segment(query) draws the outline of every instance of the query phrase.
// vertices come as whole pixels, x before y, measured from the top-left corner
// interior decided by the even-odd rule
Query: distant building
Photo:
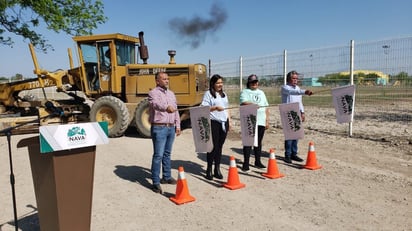
[[[387,85],[389,81],[389,76],[385,74],[384,73],[379,71],[365,70],[356,70],[355,72],[354,70],[354,75],[359,75],[357,74],[361,73],[365,75],[374,74],[378,77],[374,83],[372,84],[381,85]],[[344,75],[348,75],[351,73],[347,72],[342,72],[339,74]],[[362,78],[360,81],[362,82]]]
[[[313,77],[311,78],[304,78],[301,80],[301,84],[299,85],[304,86],[322,86],[322,83],[318,82],[319,78],[317,77]]]

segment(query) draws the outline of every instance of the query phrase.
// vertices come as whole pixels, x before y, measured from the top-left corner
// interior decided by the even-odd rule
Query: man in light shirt
[[[299,102],[299,108],[301,115],[302,123],[305,119],[304,107],[302,101],[302,95],[309,95],[309,96],[313,94],[313,92],[309,90],[301,89],[298,85],[298,75],[299,75],[296,71],[292,71],[287,74],[287,84],[282,86],[281,91],[282,103],[290,103]],[[286,163],[292,163],[292,160],[302,162],[303,160],[297,155],[298,151],[298,139],[294,140],[285,140],[284,146],[285,148],[285,159],[284,159]]]

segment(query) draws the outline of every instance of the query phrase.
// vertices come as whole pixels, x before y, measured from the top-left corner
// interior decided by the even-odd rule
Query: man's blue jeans
[[[285,140],[284,146],[285,150],[285,157],[289,157],[296,156],[298,151],[298,140]]]
[[[162,174],[163,178],[167,180],[171,178],[171,153],[173,144],[175,137],[175,127],[173,126],[167,127],[169,126],[151,126],[151,132],[153,147],[153,153],[151,171],[153,184],[160,184],[160,169],[162,165]]]

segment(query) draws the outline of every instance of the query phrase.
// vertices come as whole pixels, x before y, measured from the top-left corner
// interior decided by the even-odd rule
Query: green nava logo
[[[250,137],[254,137],[255,135],[256,118],[256,115],[252,114],[251,114],[247,116],[246,119],[247,134]]]
[[[210,125],[208,119],[204,117],[200,117],[197,121],[199,128],[200,138],[202,142],[203,140],[205,144],[206,143],[210,140],[210,133],[209,135]]]
[[[287,122],[290,129],[291,130],[295,132],[299,130],[301,127],[301,121],[299,116],[297,112],[292,110],[288,112],[287,113]]]
[[[353,104],[353,96],[351,95],[343,95],[342,97],[341,95],[339,102],[340,102],[340,106],[339,109],[341,113],[342,114],[351,115],[353,110],[352,106]]]
[[[86,133],[84,129],[78,126],[74,127],[70,128],[67,133],[68,143],[71,144],[75,145],[80,144],[86,143]]]

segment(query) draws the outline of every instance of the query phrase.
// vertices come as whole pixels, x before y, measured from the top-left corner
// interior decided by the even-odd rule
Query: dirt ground
[[[204,178],[205,162],[205,153],[195,153],[191,129],[187,129],[175,141],[172,157],[172,175],[177,178],[177,167],[184,167],[189,192],[196,200],[187,204],[177,205],[170,201],[169,197],[174,196],[176,189],[175,185],[162,185],[164,194],[160,195],[151,191],[150,168],[152,149],[151,140],[140,138],[133,132],[128,132],[126,136],[110,140],[110,144],[97,146],[95,169],[91,230],[97,231],[114,230],[132,231],[137,230],[412,230],[412,146],[410,138],[412,133],[411,122],[387,122],[377,125],[372,118],[363,118],[354,122],[353,137],[345,135],[348,125],[336,125],[333,112],[306,108],[305,138],[299,141],[300,156],[306,160],[309,140],[314,142],[317,160],[323,168],[316,170],[302,169],[300,163],[287,164],[283,162],[283,134],[276,113],[271,114],[271,127],[265,134],[263,163],[267,164],[269,148],[276,148],[278,170],[286,176],[278,179],[265,178],[261,174],[267,171],[251,167],[252,172],[245,173],[238,170],[239,180],[247,186],[237,190],[230,190],[221,186],[228,181],[229,157],[233,154],[240,168],[243,159],[238,125],[235,117],[233,128],[224,146],[222,169],[225,179],[209,181]],[[39,222],[27,149],[15,147],[19,140],[33,135],[12,135],[12,146],[19,230],[39,230]],[[0,231],[14,230],[10,175],[7,141],[6,137],[0,137],[0,147],[3,151],[0,157]],[[392,135],[385,132],[385,128],[396,128]]]

